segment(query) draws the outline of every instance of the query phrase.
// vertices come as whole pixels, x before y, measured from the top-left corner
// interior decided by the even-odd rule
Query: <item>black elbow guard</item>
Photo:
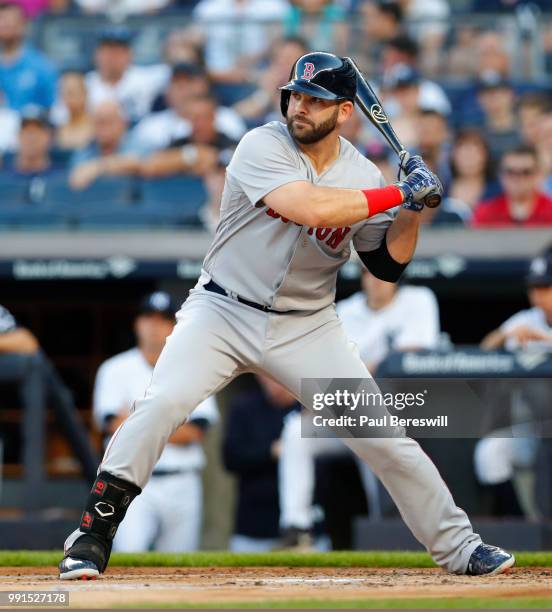
[[[384,238],[382,242],[378,248],[372,251],[364,252],[358,252],[359,257],[366,268],[376,277],[381,280],[389,282],[397,282],[409,263],[402,264],[393,259],[389,252]]]

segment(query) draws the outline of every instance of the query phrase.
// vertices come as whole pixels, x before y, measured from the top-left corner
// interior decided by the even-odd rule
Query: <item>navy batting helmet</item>
[[[324,52],[314,52],[303,55],[296,61],[291,71],[289,83],[281,87],[281,112],[286,117],[291,91],[295,91],[307,94],[311,96],[329,100],[349,100],[354,102],[356,94],[356,73],[353,66],[348,59]]]

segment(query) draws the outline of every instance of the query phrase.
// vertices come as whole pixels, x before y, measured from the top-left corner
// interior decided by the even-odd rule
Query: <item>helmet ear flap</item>
[[[282,90],[281,95],[280,108],[283,116],[286,117],[289,104],[290,96],[291,96],[291,92],[287,90]]]

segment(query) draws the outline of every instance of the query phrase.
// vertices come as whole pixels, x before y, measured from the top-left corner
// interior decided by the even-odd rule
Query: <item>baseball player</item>
[[[339,322],[334,305],[336,275],[354,247],[367,267],[380,278],[395,282],[414,254],[424,196],[442,190],[439,181],[418,157],[405,162],[406,179],[386,187],[377,168],[339,135],[339,128],[353,113],[357,76],[349,60],[327,53],[309,53],[297,59],[289,83],[282,87],[281,106],[286,123],[272,122],[248,132],[240,142],[227,170],[218,229],[205,259],[201,276],[177,315],[177,323],[158,360],[145,398],[136,401],[130,417],[119,427],[105,453],[78,528],[66,540],[60,568],[61,579],[93,578],[107,569],[113,537],[132,500],[141,493],[169,437],[199,403],[244,372],[262,372],[280,383],[308,408],[312,403],[301,384],[302,378],[363,379],[356,392],[377,393],[369,373]],[[456,504],[434,465],[414,440],[407,438],[399,428],[379,437],[344,440],[351,449],[367,462],[389,491],[408,526],[439,565],[454,573],[483,574],[503,572],[514,563],[513,555],[482,543],[463,511]],[[373,416],[383,418],[383,407]]]
[[[209,396],[195,409],[186,423],[179,427],[170,439],[154,469],[150,480],[129,511],[114,540],[114,550],[126,552],[144,551],[151,549],[170,552],[192,551],[198,549],[202,511],[202,491],[201,470],[206,463],[201,443],[208,427],[219,419],[215,398]],[[137,346],[108,359],[99,368],[95,382],[93,412],[98,428],[109,437],[126,418],[134,398],[143,397],[152,375],[153,369],[168,335],[174,328],[176,310],[168,293],[157,291],[145,297],[141,302],[139,313],[134,323]]]

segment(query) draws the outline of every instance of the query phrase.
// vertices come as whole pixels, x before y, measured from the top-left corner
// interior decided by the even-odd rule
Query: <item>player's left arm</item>
[[[418,212],[401,208],[393,221],[389,226],[378,247],[372,250],[364,250],[356,245],[358,255],[365,267],[376,277],[387,282],[397,282],[411,260],[413,256],[417,243],[420,221],[420,216]]]

